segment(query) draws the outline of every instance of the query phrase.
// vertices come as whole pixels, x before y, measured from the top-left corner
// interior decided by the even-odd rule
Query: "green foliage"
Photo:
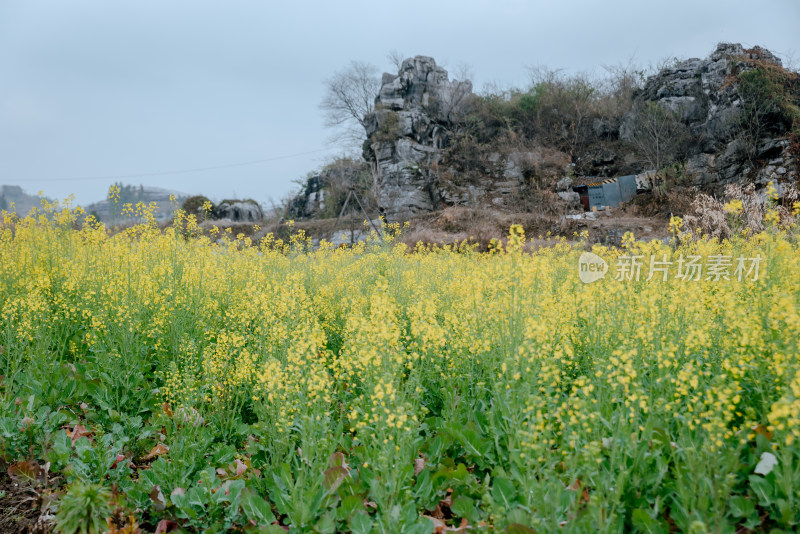
[[[763,254],[770,275],[759,282],[604,281],[587,292],[574,275],[583,244],[554,243],[552,248],[523,253],[521,227],[509,236],[510,252],[485,255],[439,251],[411,255],[380,243],[360,249],[287,254],[269,247],[237,249],[199,239],[177,239],[171,228],[140,239],[37,225],[28,230],[19,222],[16,234],[0,233],[0,357],[0,451],[11,475],[47,494],[59,495],[58,528],[64,532],[103,532],[108,518],[129,510],[143,531],[153,532],[161,521],[184,532],[275,532],[285,526],[297,532],[423,532],[460,526],[502,532],[680,531],[798,528],[800,450],[793,438],[797,386],[796,241],[775,233],[721,243],[676,244],[681,253]],[[594,250],[610,259],[619,253],[678,254],[661,243],[627,243],[625,251]]]
[[[392,142],[402,135],[399,120],[399,116],[395,111],[384,109],[380,109],[375,111],[375,117],[378,122],[378,129],[370,138],[370,142]]]
[[[75,482],[61,500],[56,518],[58,532],[64,534],[101,534],[107,530],[106,519],[110,517],[112,510],[110,503],[111,493],[108,488],[95,483]]]
[[[196,215],[198,222],[203,220],[214,211],[215,206],[207,197],[200,195],[197,195],[186,198],[180,208],[188,215]],[[203,208],[210,205],[211,209],[207,211]]]
[[[777,65],[761,60],[746,60],[750,67],[737,74],[737,87],[743,102],[738,118],[739,138],[744,141],[748,157],[755,164],[758,156],[760,140],[767,135],[783,135],[789,132],[790,138],[795,139],[800,128],[800,73],[788,71]],[[800,154],[800,149],[793,146],[795,153]]]

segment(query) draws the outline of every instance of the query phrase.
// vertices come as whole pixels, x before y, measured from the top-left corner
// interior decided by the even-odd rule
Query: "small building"
[[[590,181],[585,184],[572,186],[572,189],[579,194],[581,203],[585,211],[601,210],[607,207],[613,207],[630,200],[636,195],[637,190],[636,179],[636,175],[626,175],[626,176],[598,181]]]

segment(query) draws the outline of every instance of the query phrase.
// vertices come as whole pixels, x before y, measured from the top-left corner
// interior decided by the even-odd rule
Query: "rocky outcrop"
[[[467,80],[449,80],[448,73],[430,57],[417,56],[403,61],[397,75],[384,74],[380,91],[375,102],[375,111],[366,118],[366,139],[363,152],[364,159],[372,164],[378,180],[378,195],[380,206],[389,215],[408,214],[436,209],[440,206],[440,192],[435,174],[430,171],[441,159],[440,149],[448,142],[448,128],[454,117],[466,107],[473,95],[471,83]]]
[[[224,200],[214,208],[214,217],[218,219],[225,219],[236,222],[260,222],[263,218],[263,213],[261,208],[258,203],[252,200]]]
[[[687,127],[693,141],[683,156],[687,161],[686,168],[696,186],[708,190],[716,190],[731,182],[748,181],[759,183],[787,176],[796,166],[796,161],[789,149],[788,124],[780,118],[780,113],[765,112],[759,119],[764,122],[755,133],[743,131],[743,111],[746,99],[739,81],[739,74],[760,67],[781,67],[781,60],[767,50],[759,47],[748,49],[739,44],[721,43],[708,58],[680,61],[649,78],[641,91],[635,96],[633,110],[625,115],[619,128],[619,137],[625,141],[633,141],[637,113],[645,103],[652,102],[669,111]],[[596,130],[605,132],[604,124],[596,124]]]
[[[288,216],[292,218],[332,218],[341,215],[346,202],[351,209],[360,210],[362,206],[368,212],[360,217],[378,217],[379,213],[370,190],[374,182],[374,178],[368,163],[358,159],[346,158],[338,158],[307,178],[301,191],[289,201]],[[352,190],[359,199],[348,202],[348,194]]]

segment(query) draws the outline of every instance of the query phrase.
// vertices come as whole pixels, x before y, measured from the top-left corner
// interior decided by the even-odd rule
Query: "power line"
[[[206,167],[167,171],[121,175],[86,176],[78,177],[38,178],[0,178],[0,182],[45,182],[99,180],[136,178],[160,176],[176,174],[185,174],[197,172],[246,166],[307,155],[328,151],[332,149],[326,148],[287,155],[244,162],[219,165]]]

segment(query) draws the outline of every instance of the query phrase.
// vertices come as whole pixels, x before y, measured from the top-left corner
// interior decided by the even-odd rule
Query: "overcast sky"
[[[405,56],[428,55],[451,70],[468,64],[477,90],[492,82],[505,86],[524,86],[528,79],[526,67],[540,65],[572,71],[602,72],[602,66],[633,61],[645,66],[669,57],[706,57],[720,40],[767,47],[784,59],[800,57],[800,0],[699,1],[591,0],[554,2],[514,0],[285,1],[227,0],[0,0],[0,184],[20,184],[31,194],[43,189],[48,196],[62,198],[73,192],[83,204],[102,199],[114,178],[74,179],[161,173],[267,160],[257,164],[193,172],[122,178],[124,183],[152,185],[219,199],[232,196],[278,201],[297,185],[293,183],[342,150],[330,146],[319,107],[327,77],[353,60],[369,61],[383,70],[391,70],[386,54],[394,49]]]

